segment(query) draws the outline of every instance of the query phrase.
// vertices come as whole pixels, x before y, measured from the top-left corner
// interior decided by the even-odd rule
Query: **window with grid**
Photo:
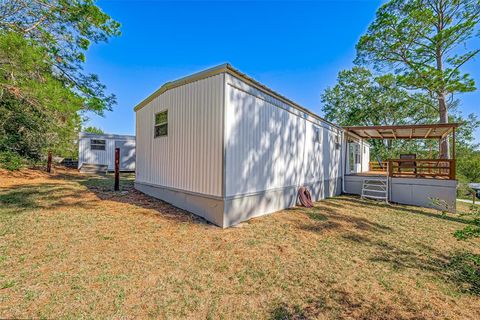
[[[154,139],[155,138],[162,136],[167,136],[168,134],[168,111],[165,111],[155,114]]]
[[[91,138],[90,143],[91,150],[100,150],[104,151],[105,150],[105,146],[106,144],[105,140],[99,139],[92,139]]]

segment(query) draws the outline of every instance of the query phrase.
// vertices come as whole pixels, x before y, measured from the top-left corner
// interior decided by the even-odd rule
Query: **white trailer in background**
[[[96,134],[81,132],[79,135],[79,154],[78,169],[83,172],[97,172],[114,171],[115,152],[115,148],[120,148],[120,171],[135,171],[135,144],[136,146],[135,136],[110,134]]]
[[[135,186],[138,190],[201,216],[222,227],[228,227],[251,218],[295,206],[299,186],[308,186],[314,201],[341,194],[345,152],[344,130],[284,97],[226,64],[225,64],[164,85],[136,107],[137,166]],[[362,151],[368,152],[369,145],[361,143]],[[355,172],[363,171],[362,167],[356,167]]]

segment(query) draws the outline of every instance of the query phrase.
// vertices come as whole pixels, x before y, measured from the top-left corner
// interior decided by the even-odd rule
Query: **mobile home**
[[[194,213],[222,227],[228,227],[251,218],[294,206],[296,202],[298,187],[305,186],[309,187],[314,201],[341,194],[347,146],[342,128],[325,120],[226,64],[165,84],[136,107],[137,164],[135,185],[136,189]],[[365,158],[361,153],[368,154],[369,145],[361,138],[352,144],[359,145],[352,153],[352,157]],[[357,173],[368,169],[368,165],[355,164],[349,171]]]
[[[135,143],[136,145],[135,136],[110,134],[96,134],[81,132],[79,135],[79,154],[78,169],[83,172],[93,171],[98,172],[113,171],[115,164],[115,149],[120,148],[120,161],[119,166],[121,171],[135,171]]]

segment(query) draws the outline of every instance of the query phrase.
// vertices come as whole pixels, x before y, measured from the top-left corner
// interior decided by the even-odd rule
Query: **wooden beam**
[[[422,129],[429,128],[445,128],[458,127],[461,125],[458,123],[436,123],[432,124],[427,124],[405,125],[396,125],[374,126],[345,126],[344,129],[351,130],[363,130],[363,129],[367,130],[386,129],[386,130],[393,129],[407,129],[411,128],[418,129],[424,128]]]
[[[369,136],[367,137],[371,138],[373,137],[369,134],[368,133],[366,130],[363,130],[364,135]]]
[[[378,129],[375,129],[375,130],[379,135],[382,139],[386,139],[385,138],[382,134]]]
[[[433,129],[434,128],[429,128],[424,138],[427,139]]]
[[[455,132],[455,128],[451,128],[445,132],[441,137],[441,139],[443,139],[448,136],[451,132]]]
[[[391,129],[392,134],[394,137],[394,139],[397,139],[395,132],[395,129]]]
[[[438,124],[409,125],[372,126],[346,126],[344,129],[356,136],[372,139],[439,139],[444,137],[453,131],[453,128],[457,128],[460,125],[456,123],[444,123]],[[422,134],[416,129],[421,129],[428,134]],[[372,135],[368,133],[372,131]]]

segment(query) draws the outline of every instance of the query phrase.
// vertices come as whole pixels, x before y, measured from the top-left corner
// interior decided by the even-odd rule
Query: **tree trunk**
[[[445,17],[444,12],[446,4],[442,1],[438,1],[437,4],[438,15],[437,28],[437,35],[438,37],[436,47],[436,65],[437,69],[442,76],[441,80],[442,84],[439,91],[437,91],[437,96],[439,107],[439,123],[448,123],[448,108],[447,108],[444,78],[443,65],[443,40],[442,31],[444,30],[445,22]],[[439,157],[443,159],[449,159],[449,138],[448,136],[440,140],[440,153]]]
[[[444,93],[440,93],[438,96],[440,123],[448,123],[448,111]],[[449,138],[448,136],[446,137],[440,141],[440,158],[445,159],[449,159],[450,157],[449,142]]]

